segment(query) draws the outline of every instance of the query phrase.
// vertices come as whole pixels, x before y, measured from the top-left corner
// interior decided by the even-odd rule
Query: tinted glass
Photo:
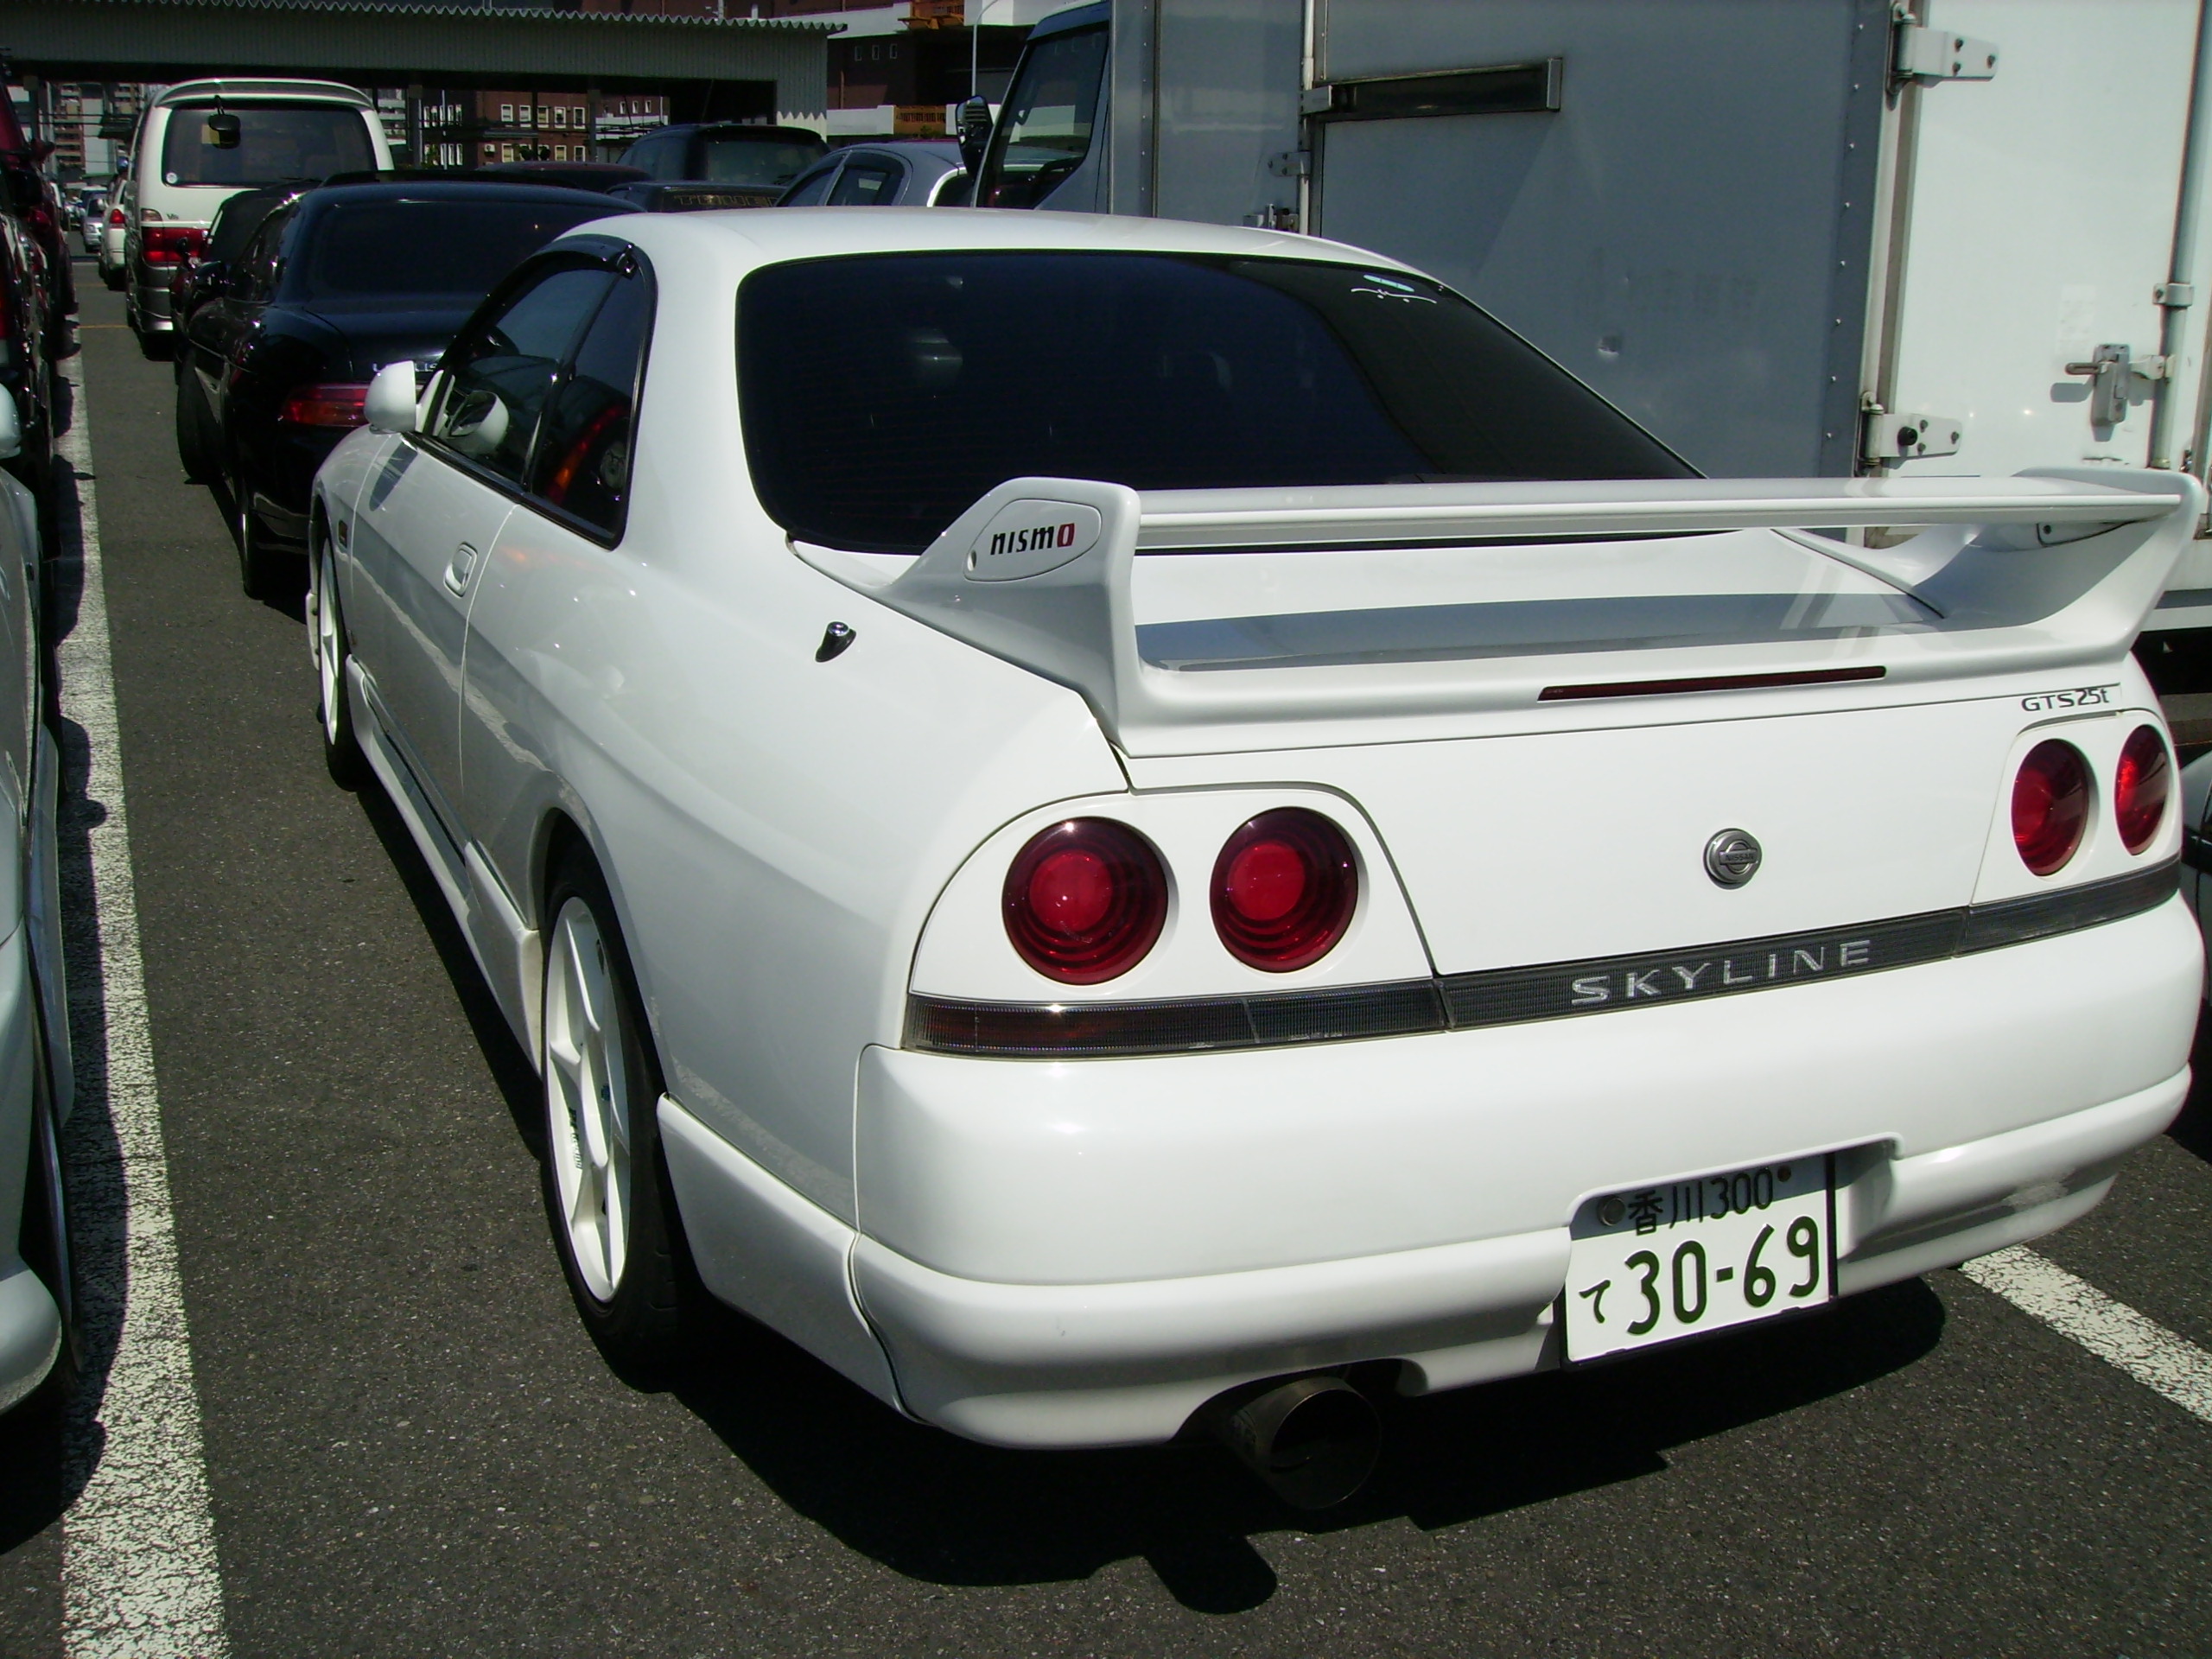
[[[239,298],[255,302],[267,302],[275,279],[276,264],[287,230],[294,221],[296,209],[284,208],[264,213],[238,260],[232,289]]]
[[[679,179],[683,174],[683,142],[681,134],[664,137],[650,137],[636,143],[625,153],[625,163],[647,170],[657,180]]]
[[[650,282],[641,275],[620,277],[594,317],[575,353],[573,369],[555,391],[544,414],[531,474],[531,492],[550,505],[611,534],[620,535],[624,521],[630,480],[636,396],[652,321]]]
[[[984,183],[979,206],[1015,208],[1032,207],[1078,168],[1090,149],[1107,52],[1108,33],[1100,27],[1050,39],[1027,50],[998,123],[983,172]]]
[[[559,270],[515,297],[501,311],[463,336],[448,353],[448,385],[431,426],[429,436],[511,480],[523,480],[537,424],[568,350],[613,279],[603,270]]]
[[[229,261],[236,258],[271,211],[283,200],[283,193],[255,191],[228,198],[218,209],[210,227],[204,255],[205,259]]]
[[[807,178],[777,205],[790,207],[820,205],[836,171],[836,164],[831,163]]]
[[[898,194],[899,168],[888,162],[849,162],[829,199],[829,205],[893,205]]]
[[[522,260],[575,226],[623,209],[612,202],[545,203],[476,200],[385,200],[327,204],[312,219],[289,257],[283,297],[302,301],[416,299],[442,308],[464,306],[486,294]]]
[[[976,498],[1008,478],[1032,474],[1110,480],[1144,489],[1336,486],[1422,481],[1692,476],[1690,469],[1626,417],[1481,311],[1427,280],[1317,262],[1040,252],[909,255],[781,264],[752,276],[740,293],[739,369],[747,449],[760,499],[793,536],[850,548],[918,552]]]
[[[710,135],[702,139],[700,146],[702,171],[696,176],[709,181],[782,188],[790,183],[823,156],[823,145],[778,139],[753,139],[734,136]]]
[[[240,143],[232,149],[216,149],[205,123],[214,110],[213,103],[174,107],[167,121],[162,147],[162,177],[169,185],[252,185],[323,178],[338,172],[372,169],[377,164],[363,111],[312,105],[237,104],[225,106],[240,123]]]

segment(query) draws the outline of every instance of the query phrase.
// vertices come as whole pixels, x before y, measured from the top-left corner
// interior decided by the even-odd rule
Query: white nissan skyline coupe
[[[2202,969],[2196,923],[2178,897],[2171,740],[2129,645],[2202,508],[2189,477],[2106,469],[2002,479],[1710,481],[1473,305],[1398,263],[1316,238],[1146,219],[894,209],[635,216],[573,232],[517,271],[418,388],[412,365],[388,368],[315,486],[310,626],[334,772],[378,778],[408,822],[545,1087],[547,1202],[577,1306],[611,1356],[664,1355],[682,1336],[688,1274],[912,1417],[1003,1446],[1154,1443],[1211,1424],[1292,1502],[1342,1497],[1373,1458],[1372,1389],[1420,1394],[1599,1359],[1803,1310],[2039,1235],[2084,1214],[2183,1103]]]

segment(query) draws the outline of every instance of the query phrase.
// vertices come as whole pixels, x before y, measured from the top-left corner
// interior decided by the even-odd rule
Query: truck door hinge
[[[1895,29],[1892,75],[1899,80],[1913,80],[1925,84],[1945,80],[1986,80],[1993,79],[1998,65],[1999,51],[1993,43],[1905,21]]]
[[[1890,461],[1956,454],[1960,448],[1966,423],[1961,418],[1912,411],[1888,412],[1876,406],[1863,410],[1861,455],[1867,461]]]
[[[1269,173],[1276,176],[1301,179],[1310,176],[1311,152],[1305,149],[1294,149],[1272,155],[1268,158],[1267,166]]]

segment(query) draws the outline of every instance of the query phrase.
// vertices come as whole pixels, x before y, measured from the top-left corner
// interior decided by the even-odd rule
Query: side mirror
[[[231,149],[238,148],[241,143],[241,123],[235,114],[219,110],[207,118],[206,128],[210,143],[218,149]]]
[[[382,367],[371,382],[365,398],[364,413],[366,424],[378,433],[409,433],[416,430],[419,423],[416,369],[412,360],[402,360]]]
[[[972,180],[979,177],[992,132],[992,120],[988,102],[979,96],[970,98],[961,105],[958,114],[958,141],[963,165]]]
[[[22,438],[20,418],[15,397],[3,388],[0,388],[0,460],[14,459],[21,454]]]

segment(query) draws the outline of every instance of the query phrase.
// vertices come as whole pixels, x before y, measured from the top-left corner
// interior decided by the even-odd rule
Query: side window
[[[848,163],[829,198],[828,206],[863,206],[892,205],[897,198],[899,171],[897,163],[882,160],[854,161]]]
[[[838,162],[834,160],[822,167],[798,184],[779,205],[791,207],[821,205],[836,173]]]
[[[531,493],[557,510],[618,537],[623,529],[630,485],[637,402],[652,321],[652,293],[649,277],[640,272],[620,276],[588,329],[575,353],[570,372],[561,381],[546,410],[530,480]]]
[[[625,157],[627,164],[644,168],[658,180],[671,180],[683,178],[684,136],[680,134],[651,136],[632,145]]]
[[[614,278],[602,268],[557,268],[506,302],[499,311],[480,321],[450,348],[446,358],[447,384],[428,431],[429,439],[519,485],[524,478],[537,422],[570,346]]]
[[[246,302],[265,302],[272,293],[279,251],[285,232],[295,219],[292,211],[283,210],[271,213],[257,231],[239,259],[235,292],[238,298]]]

